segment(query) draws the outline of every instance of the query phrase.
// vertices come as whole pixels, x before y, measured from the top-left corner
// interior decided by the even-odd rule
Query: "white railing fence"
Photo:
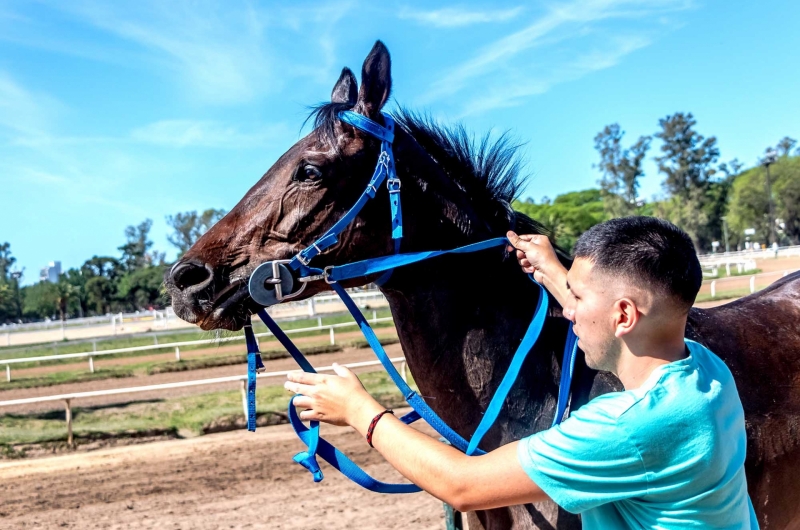
[[[247,417],[247,400],[246,387],[247,375],[233,376],[142,386],[82,392],[0,401],[0,407],[7,407],[56,401],[64,401],[66,414],[67,430],[67,442],[69,446],[73,446],[73,426],[71,405],[73,400],[83,399],[93,397],[125,394],[216,384],[239,381],[242,395],[243,414]],[[271,378],[285,376],[295,370],[258,373],[257,378]],[[380,365],[380,361],[374,361],[359,362],[342,365],[350,369]],[[401,375],[405,381],[407,377],[407,370],[404,356],[389,359],[394,364],[401,363]],[[333,371],[332,365],[316,368],[317,372]]]
[[[755,293],[756,289],[756,278],[774,277],[776,280],[786,276],[800,269],[793,269],[791,270],[775,271],[746,276],[747,275],[725,277],[714,280],[704,280],[702,284],[710,286],[711,299],[716,298],[717,292],[717,284],[721,282],[722,284],[738,281],[749,280],[749,289],[751,294]]]
[[[105,350],[43,356],[0,359],[0,365],[6,364],[6,381],[11,382],[11,365],[32,362],[44,362],[68,359],[87,359],[89,371],[94,373],[94,358],[114,354],[159,350],[174,350],[176,360],[181,361],[180,351],[181,347],[202,345],[206,344],[213,345],[218,345],[222,343],[244,340],[244,334],[231,337],[176,342]],[[293,334],[329,330],[329,340],[331,345],[335,344],[335,330],[340,328],[358,326],[356,321],[327,325],[323,325],[320,317],[317,326],[285,330],[285,334]],[[392,317],[377,318],[377,312],[373,310],[373,314],[369,322],[373,323],[392,322]],[[258,337],[273,336],[272,332],[265,332],[254,335]]]

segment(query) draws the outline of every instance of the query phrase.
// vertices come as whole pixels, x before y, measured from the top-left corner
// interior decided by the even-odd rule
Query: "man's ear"
[[[634,301],[629,298],[622,298],[615,303],[615,315],[616,323],[615,336],[619,338],[631,332],[639,321],[640,313]]]
[[[331,102],[336,103],[348,103],[351,107],[355,105],[358,97],[358,88],[356,78],[350,69],[346,67],[342,70],[341,74],[332,91],[331,98]]]
[[[361,85],[355,109],[370,118],[375,118],[389,98],[391,90],[391,60],[388,50],[381,41],[377,41],[364,62],[362,69]]]

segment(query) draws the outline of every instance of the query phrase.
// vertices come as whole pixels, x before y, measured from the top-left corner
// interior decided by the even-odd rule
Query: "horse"
[[[327,230],[353,205],[368,183],[380,151],[380,142],[336,118],[341,111],[350,109],[382,124],[381,111],[391,95],[391,58],[385,45],[378,41],[363,62],[360,87],[351,69],[344,68],[327,102],[313,109],[313,130],[284,153],[230,212],[198,240],[164,277],[177,316],[206,330],[216,329],[239,330],[261,306],[250,297],[247,282],[254,269],[263,262],[290,258]],[[422,395],[445,421],[466,439],[474,432],[532,317],[539,292],[512,257],[498,250],[487,250],[464,257],[445,256],[397,269],[380,288],[388,300],[406,360]],[[715,351],[731,368],[744,405],[748,437],[747,475],[749,492],[763,529],[800,528],[800,409],[800,275],[793,274],[756,294],[714,309],[691,309],[686,335]],[[505,234],[510,228],[520,233],[548,233],[540,224],[510,207],[524,184],[518,148],[507,135],[475,141],[462,126],[444,127],[429,117],[402,108],[392,114],[397,126],[393,146],[404,211],[402,252],[452,248]],[[497,421],[481,445],[487,451],[549,427],[555,410],[567,322],[553,299],[539,340],[529,355]],[[352,262],[393,253],[387,189],[383,186],[333,245],[314,260],[317,267]],[[580,518],[549,502],[481,511],[469,514],[471,524],[488,529],[580,529]],[[596,396],[623,388],[612,374],[588,369],[580,352],[576,360],[570,407],[573,411]],[[299,300],[329,289],[326,282],[310,282]],[[363,286],[377,280],[372,276],[343,283],[345,287]],[[561,252],[560,259],[568,267],[571,259]]]

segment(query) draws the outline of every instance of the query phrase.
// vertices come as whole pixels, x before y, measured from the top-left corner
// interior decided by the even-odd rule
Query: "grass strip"
[[[73,406],[73,429],[77,442],[104,437],[136,437],[148,433],[179,433],[183,436],[199,435],[238,426],[238,422],[244,422],[240,390],[236,389],[175,398],[137,401],[92,407]],[[64,409],[43,412],[22,414],[0,414],[0,458],[10,458],[23,456],[20,444],[47,444],[64,445],[66,440],[66,426]],[[290,395],[281,384],[259,386],[257,394],[257,411],[260,417],[272,422],[285,416]],[[358,374],[368,391],[387,407],[401,406],[405,400],[383,370]]]
[[[96,369],[94,373],[86,371],[71,371],[59,372],[33,377],[14,379],[10,382],[3,381],[0,385],[0,390],[11,390],[32,388],[47,387],[71,383],[80,383],[115,378],[124,378],[133,377],[135,374],[133,369],[128,367],[120,368]]]
[[[152,375],[163,373],[180,372],[192,370],[225,366],[241,364],[246,364],[247,360],[246,354],[237,354],[219,357],[212,357],[166,362],[153,365],[147,369],[147,374]],[[303,348],[303,353],[308,356],[317,354],[338,352],[343,350],[343,345],[329,345],[314,346]],[[291,355],[284,350],[268,350],[261,352],[262,360],[268,360],[286,358]]]

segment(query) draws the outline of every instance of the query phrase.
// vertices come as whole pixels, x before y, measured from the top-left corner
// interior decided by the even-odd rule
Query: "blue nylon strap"
[[[378,481],[366,473],[345,455],[324,439],[315,434],[307,427],[301,421],[292,402],[290,402],[288,411],[289,419],[296,433],[303,443],[309,446],[309,454],[311,450],[311,444],[317,444],[313,450],[333,467],[341,472],[352,481],[373,492],[393,494],[411,493],[420,492],[420,488],[413,484],[394,484]],[[301,453],[295,458],[296,462],[298,457],[305,453]]]
[[[358,324],[364,336],[388,374],[409,404],[417,413],[423,419],[442,436],[461,451],[465,451],[468,445],[465,439],[446,424],[430,407],[403,379],[389,358],[379,340],[356,304],[342,286],[335,282],[332,286],[344,303]]]
[[[545,321],[548,309],[548,296],[543,286],[534,280],[533,275],[528,275],[539,288],[539,297],[533,319],[516,351],[508,368],[499,386],[496,390],[478,426],[472,436],[466,452],[467,456],[472,456],[476,451],[481,440],[495,422],[516,379],[528,354],[533,348],[539,336]]]
[[[333,281],[340,281],[381,272],[446,254],[454,254],[469,253],[491,248],[502,246],[509,242],[505,237],[491,239],[477,243],[466,245],[452,250],[428,251],[400,254],[370,259],[330,268],[328,280]]]
[[[253,432],[256,430],[256,377],[257,371],[263,370],[264,366],[258,348],[257,342],[253,333],[249,318],[244,327],[247,350],[247,364],[248,368],[247,391],[247,430]]]
[[[300,351],[278,325],[269,315],[265,309],[261,309],[257,314],[271,332],[279,341],[290,354],[304,372],[316,373],[316,371]]]
[[[563,419],[569,400],[572,378],[574,373],[574,369],[577,346],[578,339],[573,330],[573,324],[570,322],[565,345],[561,371],[561,375],[556,412],[553,421],[552,426],[560,424]]]
[[[341,111],[338,116],[340,120],[369,134],[376,138],[389,143],[393,142],[394,138],[393,130],[388,127],[384,127],[363,115],[352,111]],[[383,116],[385,121],[388,116],[384,114]]]

